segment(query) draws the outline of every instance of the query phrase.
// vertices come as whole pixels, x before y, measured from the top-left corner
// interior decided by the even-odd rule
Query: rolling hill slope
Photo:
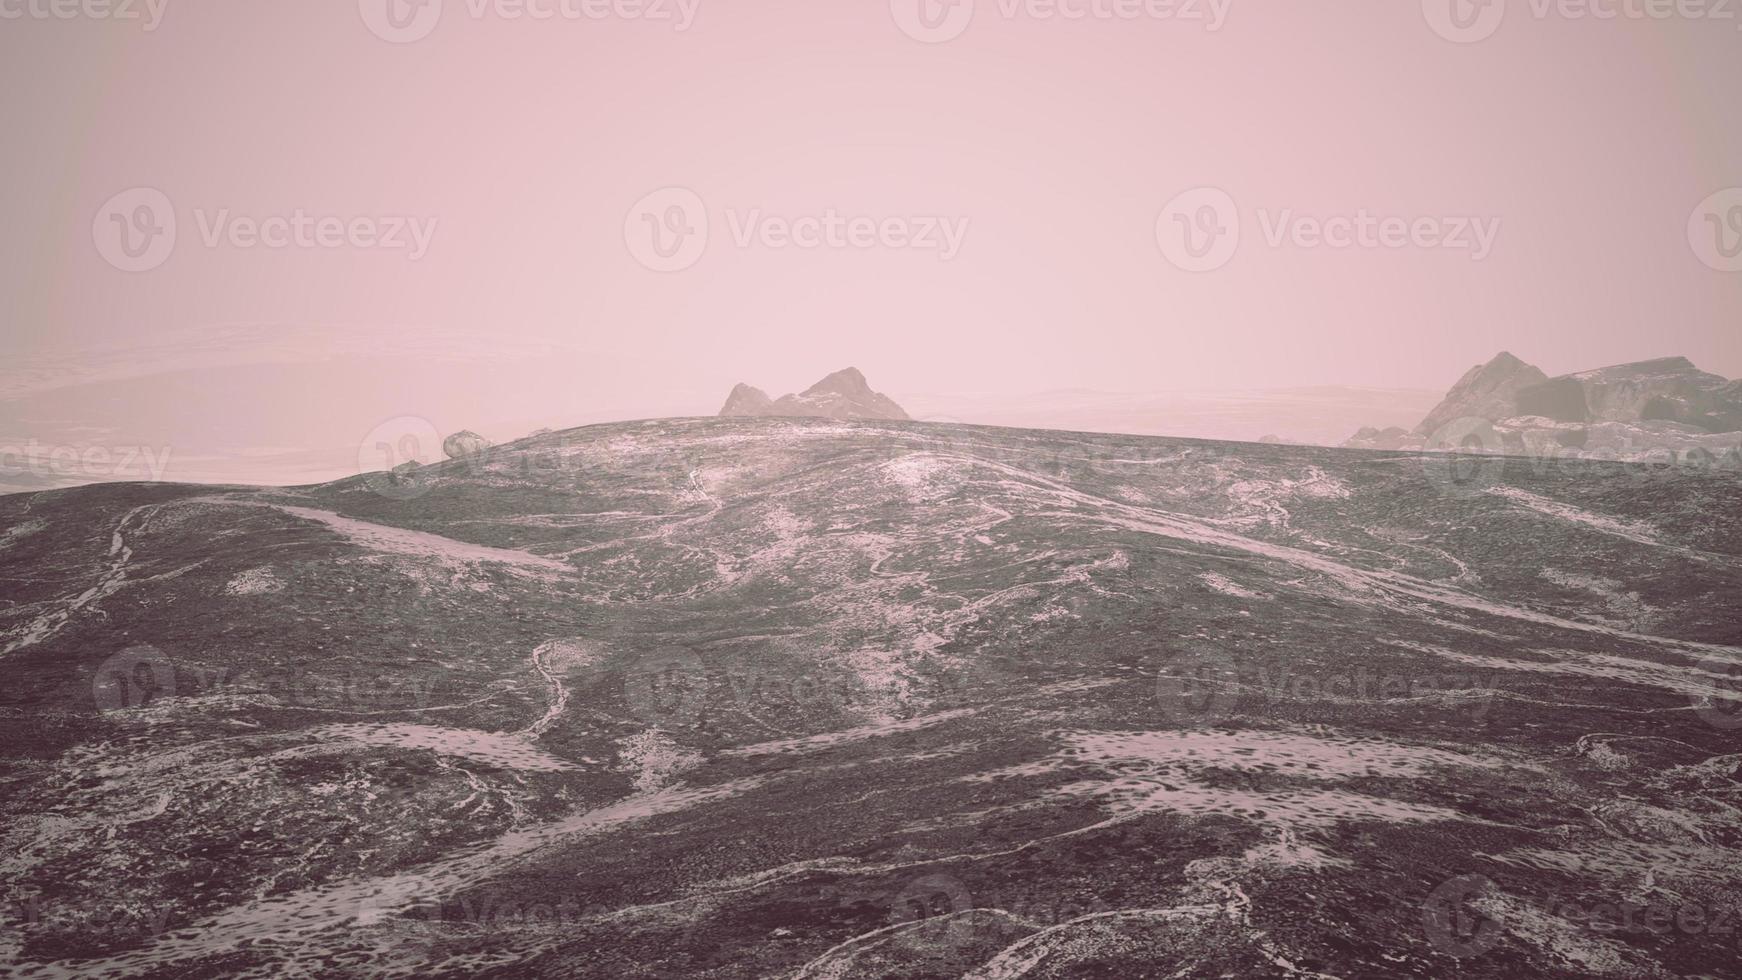
[[[294,490],[123,483],[0,498],[0,695],[6,871],[0,953],[21,975],[216,976],[301,970],[322,975],[793,978],[945,977],[1715,975],[1734,967],[1742,827],[1737,670],[1742,661],[1742,479],[1734,473],[1568,461],[1452,457],[892,422],[694,418],[553,432],[402,476],[379,474]]]

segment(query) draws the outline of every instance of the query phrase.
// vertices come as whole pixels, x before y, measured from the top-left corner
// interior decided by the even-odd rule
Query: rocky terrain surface
[[[829,375],[802,393],[786,395],[774,400],[760,389],[741,383],[735,387],[719,413],[720,417],[813,417],[841,419],[909,420],[908,414],[890,398],[871,389],[864,375],[855,368],[847,368]]]
[[[1413,429],[1365,427],[1344,443],[1344,447],[1389,450],[1452,450],[1538,456],[1593,457],[1639,461],[1680,462],[1691,456],[1708,460],[1742,455],[1742,383],[1701,371],[1684,357],[1669,357],[1549,378],[1539,369],[1506,352],[1466,373],[1440,404]]]
[[[1742,908],[1741,477],[1725,471],[1090,435],[886,421],[699,419],[611,425],[546,434],[429,466],[295,489],[120,483],[0,498],[0,810],[0,973],[15,976],[948,978],[1734,976]]]

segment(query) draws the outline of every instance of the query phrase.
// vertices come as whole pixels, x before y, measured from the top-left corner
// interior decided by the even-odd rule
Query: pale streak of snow
[[[1141,919],[1167,921],[1184,918],[1219,918],[1229,914],[1229,908],[1221,903],[1158,909],[1126,909],[1088,914],[1043,929],[1020,939],[1006,947],[986,963],[964,975],[960,980],[1015,980],[1028,974],[1056,950],[1053,945],[1067,931],[1079,928],[1086,923],[1124,919]]]
[[[1637,627],[1655,617],[1657,608],[1645,602],[1639,593],[1624,591],[1620,582],[1596,576],[1566,572],[1546,567],[1540,574],[1546,580],[1554,584],[1590,593],[1603,601],[1610,613],[1609,622],[1618,625]]]
[[[1281,773],[1306,778],[1407,777],[1424,775],[1433,767],[1493,768],[1497,760],[1474,757],[1435,748],[1340,736],[1271,731],[1181,731],[1067,733],[1067,757],[1096,764],[1134,762]]]
[[[120,589],[126,582],[133,551],[123,534],[136,517],[141,515],[140,530],[144,529],[158,505],[143,505],[129,510],[120,520],[112,532],[108,567],[101,573],[97,582],[84,592],[67,601],[62,607],[37,617],[19,630],[13,631],[14,638],[0,653],[1,657],[47,639],[65,627],[75,613],[87,608],[95,608],[97,604]]]
[[[737,747],[724,750],[721,755],[745,757],[803,754],[829,749],[837,746],[924,729],[975,714],[975,709],[958,709],[905,720],[862,726],[835,732]]]
[[[161,973],[168,964],[220,955],[252,942],[269,941],[290,953],[289,961],[274,967],[285,975],[315,974],[323,965],[332,933],[377,925],[401,911],[459,891],[498,876],[508,863],[554,844],[606,833],[647,819],[738,796],[761,785],[760,779],[747,779],[701,788],[676,787],[646,794],[638,794],[609,805],[553,821],[509,831],[493,843],[431,865],[383,877],[361,878],[250,902],[163,937],[150,948],[79,963],[86,976]],[[393,944],[395,936],[386,934],[381,942]]]
[[[47,527],[47,523],[39,519],[32,519],[15,525],[8,529],[0,538],[0,550],[4,550]]]
[[[1234,521],[1260,521],[1276,527],[1288,528],[1292,514],[1279,501],[1297,497],[1320,499],[1345,499],[1351,496],[1351,491],[1343,483],[1317,467],[1308,467],[1306,475],[1299,479],[1262,480],[1250,479],[1235,482],[1227,488],[1228,495],[1252,513]]]
[[[700,765],[703,760],[701,753],[679,744],[664,732],[656,729],[650,729],[619,741],[619,755],[627,771],[633,775],[635,789],[639,793],[649,793],[664,788],[677,776]]]
[[[1450,586],[1391,571],[1360,569],[1306,550],[1246,537],[1185,516],[1132,505],[1083,492],[1069,485],[991,461],[966,459],[962,462],[997,470],[1012,477],[1003,484],[1018,493],[1050,495],[1064,510],[1056,513],[1040,512],[1029,515],[1092,520],[1133,531],[1256,555],[1322,574],[1358,597],[1363,596],[1394,608],[1401,608],[1386,595],[1390,593],[1474,612],[1568,630],[1605,635],[1660,646],[1742,657],[1742,648],[1642,634],[1561,617],[1487,599]]]
[[[1085,797],[1099,800],[1119,817],[1132,817],[1154,812],[1181,813],[1199,817],[1238,816],[1261,822],[1314,827],[1331,827],[1342,822],[1379,821],[1401,823],[1470,820],[1466,815],[1445,808],[1393,800],[1334,789],[1310,790],[1280,790],[1269,793],[1198,785],[1162,775],[1144,776],[1133,775],[1104,781],[1088,781],[1067,785],[1056,791],[1059,795]]]
[[[1551,911],[1544,910],[1501,893],[1491,891],[1476,898],[1472,904],[1490,918],[1502,924],[1508,934],[1556,954],[1587,976],[1627,975],[1636,976],[1648,975],[1628,962],[1620,946],[1606,938],[1590,924],[1570,922]]]
[[[1393,641],[1394,645],[1470,665],[1510,671],[1615,680],[1659,689],[1694,698],[1706,697],[1742,702],[1742,692],[1729,689],[1729,678],[1721,674],[1696,668],[1664,664],[1613,655],[1568,651],[1535,651],[1555,659],[1538,661],[1462,652],[1443,647],[1404,641]]]
[[[994,916],[1016,918],[1004,910],[969,908],[937,916],[929,916],[910,921],[901,921],[854,936],[828,949],[803,965],[791,975],[790,980],[846,980],[856,960],[860,955],[906,931],[924,926],[935,927],[940,923],[971,916]]]
[[[1656,529],[1641,522],[1630,521],[1593,513],[1567,504],[1511,487],[1490,487],[1488,493],[1508,500],[1533,511],[1636,543],[1654,547],[1663,547],[1664,543],[1658,538]]]
[[[282,580],[278,579],[271,568],[262,567],[245,570],[233,577],[225,585],[224,594],[230,596],[248,596],[270,594],[281,592],[285,586]]]
[[[224,505],[273,509],[295,517],[319,523],[338,533],[353,543],[374,551],[459,565],[483,563],[499,563],[520,571],[544,574],[572,574],[573,568],[564,562],[519,551],[469,543],[435,534],[371,523],[324,510],[267,502],[228,498],[203,498],[202,502]]]
[[[576,771],[578,767],[536,747],[520,735],[406,723],[354,723],[328,726],[311,731],[308,735],[321,740],[342,740],[375,747],[431,751],[440,755],[471,760],[517,771],[532,772]],[[297,750],[288,750],[287,755],[297,754]]]
[[[923,453],[910,453],[888,462],[881,468],[885,477],[903,489],[915,501],[934,501],[951,492],[955,485],[950,468],[937,457]]]
[[[1296,827],[1329,827],[1353,821],[1425,822],[1471,820],[1469,816],[1446,808],[1383,798],[1329,787],[1286,786],[1269,792],[1207,785],[1199,775],[1208,769],[1277,774],[1295,780],[1329,783],[1356,778],[1419,778],[1447,768],[1493,768],[1506,764],[1497,759],[1469,756],[1445,750],[1313,731],[1156,731],[1152,732],[1062,732],[1063,747],[1051,757],[965,778],[973,782],[1032,777],[1087,767],[1102,769],[1104,775],[1058,787],[1051,796],[1096,799],[1120,821],[1152,812],[1174,812],[1197,816],[1232,815],[1279,827],[1286,834]]]
[[[1205,585],[1214,590],[1233,597],[1252,600],[1270,598],[1264,594],[1245,589],[1226,577],[1217,573],[1209,572],[1201,574],[1199,578]]]

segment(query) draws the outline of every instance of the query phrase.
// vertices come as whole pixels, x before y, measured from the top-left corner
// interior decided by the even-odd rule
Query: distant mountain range
[[[789,394],[775,400],[758,388],[742,383],[736,385],[718,415],[722,417],[821,417],[843,419],[909,420],[910,416],[891,398],[871,389],[865,377],[858,369],[850,367],[831,374],[799,394]]]
[[[1360,425],[1411,426],[1439,400],[1442,393],[1426,389],[1398,389],[1327,385],[1274,388],[1124,392],[1081,389],[1060,389],[1016,395],[959,393],[900,394],[901,403],[921,421],[983,424],[1019,428],[1129,434],[1249,442],[1276,442],[1336,446]]]
[[[1365,427],[1342,445],[1355,448],[1405,450],[1458,448],[1466,450],[1534,454],[1599,454],[1621,458],[1639,458],[1667,452],[1729,451],[1742,444],[1742,383],[1700,370],[1685,357],[1666,357],[1554,377],[1504,351],[1489,362],[1470,369],[1415,429]]]

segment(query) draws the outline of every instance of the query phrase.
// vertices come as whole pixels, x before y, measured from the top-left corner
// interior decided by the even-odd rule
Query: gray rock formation
[[[1393,426],[1382,429],[1371,427],[1364,427],[1342,445],[1347,448],[1356,448],[1384,450],[1420,449],[1424,443],[1422,437],[1400,427]]]
[[[1445,399],[1416,428],[1416,435],[1429,436],[1457,419],[1472,417],[1493,420],[1517,415],[1517,395],[1521,391],[1549,380],[1544,372],[1507,352],[1502,352],[1486,364],[1477,366],[1468,371],[1450,391]]]
[[[763,390],[742,383],[736,386],[719,414],[723,417],[820,417],[845,419],[909,420],[910,416],[892,399],[871,389],[864,375],[855,368],[848,368],[829,375],[801,393],[787,395],[772,401]]]
[[[734,387],[725,404],[718,414],[722,417],[753,417],[769,415],[774,401],[761,389],[741,383]]]
[[[492,442],[469,430],[463,430],[447,437],[443,443],[443,451],[450,459],[462,459],[475,457],[482,454],[492,446]]]
[[[1566,422],[1674,422],[1713,432],[1742,430],[1742,399],[1737,398],[1737,385],[1728,379],[1700,370],[1684,357],[1672,357],[1615,366],[1561,377],[1520,393],[1517,415],[1538,415]]]
[[[1531,455],[1596,455],[1624,459],[1648,459],[1667,453],[1679,455],[1695,452],[1724,454],[1742,443],[1742,383],[1702,371],[1684,357],[1669,357],[1614,366],[1552,378],[1505,352],[1490,362],[1469,371],[1412,433],[1364,428],[1342,445],[1356,449],[1443,449],[1436,438],[1459,420],[1481,420],[1483,451]]]

